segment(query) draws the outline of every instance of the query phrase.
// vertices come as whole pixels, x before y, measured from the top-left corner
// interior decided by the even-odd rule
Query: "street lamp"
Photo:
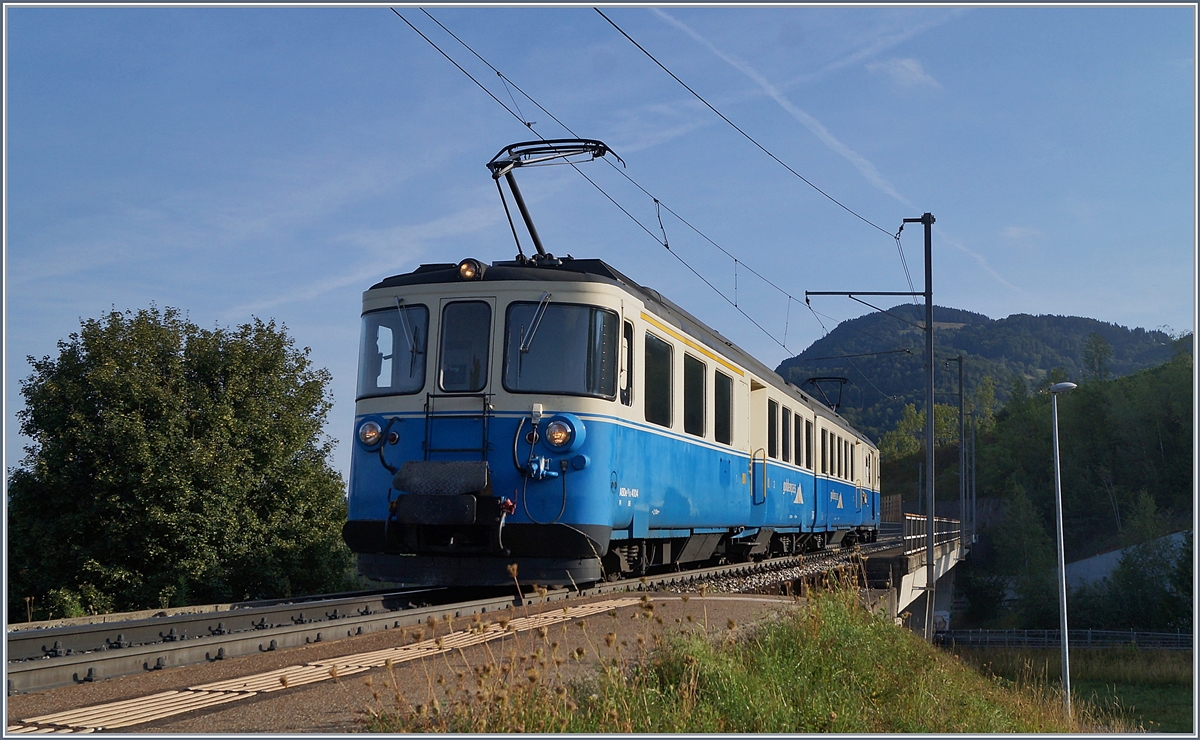
[[[1061,484],[1058,430],[1057,396],[1061,393],[1068,392],[1076,388],[1076,384],[1069,382],[1061,382],[1049,387],[1052,402],[1054,473],[1056,500],[1057,546],[1059,581],[1060,626],[1062,661],[1062,681],[1065,707],[1069,718],[1071,715],[1071,707],[1068,644],[1068,634],[1064,545]]]

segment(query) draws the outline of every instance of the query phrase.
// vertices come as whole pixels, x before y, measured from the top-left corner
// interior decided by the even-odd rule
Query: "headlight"
[[[586,428],[584,422],[575,415],[570,413],[560,413],[552,416],[546,423],[542,436],[543,443],[552,453],[561,454],[575,452],[583,446],[586,438]]]
[[[570,442],[574,432],[570,424],[562,420],[554,420],[547,425],[545,433],[545,438],[548,444],[556,448],[560,448],[565,446]]]
[[[482,278],[486,268],[484,264],[477,260],[473,259],[465,259],[459,263],[458,268],[460,279],[467,280],[478,280]]]
[[[368,447],[376,445],[381,440],[381,428],[378,423],[371,421],[366,421],[360,427],[358,431],[358,436],[361,442]]]

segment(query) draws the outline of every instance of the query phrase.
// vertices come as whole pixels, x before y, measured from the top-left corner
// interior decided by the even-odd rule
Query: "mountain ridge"
[[[1017,313],[997,320],[969,310],[934,305],[936,402],[958,405],[957,355],[962,354],[967,398],[972,398],[985,375],[992,377],[997,404],[1006,401],[1015,380],[1036,387],[1052,370],[1061,369],[1068,379],[1079,381],[1089,372],[1087,353],[1093,334],[1103,339],[1111,353],[1105,358],[1101,350],[1101,372],[1109,377],[1118,377],[1166,362],[1174,355],[1175,338],[1163,331],[1128,327],[1087,317]],[[842,322],[802,352],[781,362],[775,371],[800,387],[813,376],[838,376],[848,378],[839,412],[860,430],[877,440],[900,420],[905,404],[913,404],[921,411],[924,407],[924,305],[901,304]]]

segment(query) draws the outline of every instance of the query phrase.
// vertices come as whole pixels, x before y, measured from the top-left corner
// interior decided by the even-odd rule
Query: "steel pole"
[[[1068,629],[1063,524],[1060,465],[1058,430],[1057,393],[1052,387],[1051,392],[1052,405],[1054,466],[1057,537],[1057,551],[1059,575],[1059,595],[1063,698],[1068,717],[1071,717],[1071,700],[1069,666]]]
[[[935,453],[934,338],[932,274],[932,226],[935,220],[931,213],[925,213],[919,220],[924,227],[925,287],[925,334],[926,404],[927,415],[926,426],[926,497],[927,519],[926,548],[926,604],[925,638],[932,642],[936,592],[935,541]]]
[[[976,510],[976,437],[974,437],[974,431],[976,431],[976,416],[972,410],[971,417],[971,542],[973,546],[976,539],[976,516],[978,512]]]
[[[966,501],[966,479],[965,428],[965,397],[964,374],[964,357],[960,354],[957,359],[959,372],[959,436],[958,441],[959,463],[958,467],[959,475],[959,482],[960,504],[959,508],[960,530],[960,549],[965,543]]]

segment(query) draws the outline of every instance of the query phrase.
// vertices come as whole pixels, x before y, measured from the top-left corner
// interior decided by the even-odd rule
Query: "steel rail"
[[[287,601],[279,600],[257,603],[251,602],[229,609],[97,623],[68,625],[45,629],[14,630],[7,634],[7,658],[9,662],[68,656],[83,653],[186,640],[238,632],[260,630],[285,625],[327,621],[379,612],[411,608],[416,605],[447,602],[444,589],[394,590],[376,591],[352,595],[338,595],[320,600],[308,599]]]
[[[222,611],[8,633],[7,695],[41,690],[177,666],[196,664],[392,629],[418,626],[428,620],[461,616],[612,593],[685,587],[716,579],[784,571],[802,564],[828,568],[849,562],[854,555],[891,549],[896,543],[882,542],[872,545],[712,567],[659,574],[590,586],[579,590],[562,588],[523,594],[520,599],[510,595],[438,605],[414,605],[415,599],[451,590],[429,590],[385,593],[288,604],[275,604]],[[88,648],[67,648],[67,644],[92,645]],[[136,644],[132,636],[138,636],[143,644]]]
[[[7,668],[7,691],[9,695],[52,688],[170,667],[201,663],[348,637],[388,629],[416,626],[430,619],[441,619],[443,614],[461,616],[498,610],[513,606],[513,597],[496,597],[444,606],[430,606],[344,617],[340,619],[300,624],[288,624],[228,634],[217,634],[191,639],[157,643],[8,663]]]

